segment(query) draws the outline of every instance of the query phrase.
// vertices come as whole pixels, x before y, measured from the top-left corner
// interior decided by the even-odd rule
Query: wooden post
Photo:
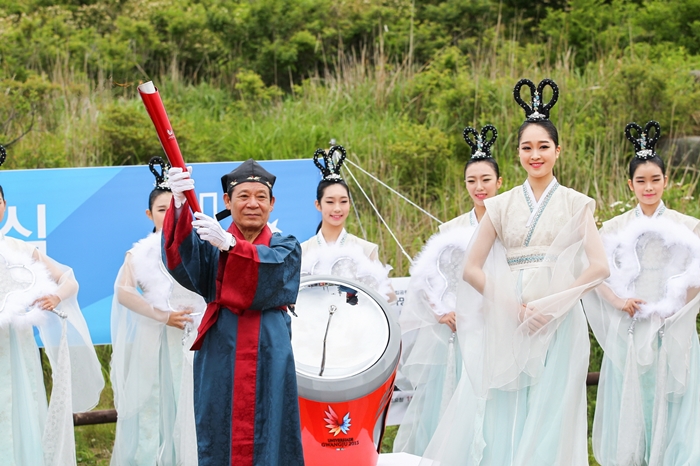
[[[110,410],[99,410],[73,414],[73,420],[74,426],[114,423],[117,421],[117,414],[116,410],[112,409]]]

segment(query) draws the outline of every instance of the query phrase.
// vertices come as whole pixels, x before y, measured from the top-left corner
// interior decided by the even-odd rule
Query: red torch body
[[[187,169],[176,138],[162,101],[157,89],[153,85],[151,81],[138,86],[139,93],[150,117],[154,125],[158,136],[164,151],[172,167],[179,167],[185,170]],[[201,212],[195,191],[190,189],[184,193],[193,212]]]

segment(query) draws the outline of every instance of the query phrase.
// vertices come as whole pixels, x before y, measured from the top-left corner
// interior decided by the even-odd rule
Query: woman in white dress
[[[471,148],[472,154],[465,166],[465,185],[474,205],[473,209],[441,225],[440,232],[432,237],[415,260],[411,268],[411,279],[399,322],[401,326],[404,344],[409,341],[416,342],[404,347],[402,357],[404,361],[400,371],[409,381],[414,394],[396,436],[393,449],[421,456],[437,428],[438,422],[453,394],[462,372],[462,360],[456,337],[456,284],[461,278],[465,251],[479,222],[486,213],[485,200],[495,196],[502,184],[498,164],[491,154],[491,147],[498,137],[495,126],[487,125],[478,133],[474,128],[466,127],[463,133],[464,139]],[[487,139],[489,131],[493,135]]]
[[[516,100],[525,110],[527,119],[520,128],[518,136],[519,159],[528,176],[524,184],[486,201],[486,212],[470,245],[458,293],[457,330],[466,370],[423,457],[441,465],[486,465],[579,466],[588,464],[585,384],[589,350],[587,323],[580,302],[581,296],[609,275],[604,251],[593,217],[594,201],[582,194],[560,185],[552,172],[561,151],[556,128],[549,120],[549,112],[558,98],[558,89],[552,80],[544,80],[536,87],[530,80],[520,80],[513,89]],[[525,84],[531,89],[532,105],[526,104],[519,94]],[[546,85],[553,89],[552,99],[544,106],[541,100]],[[470,305],[480,300],[481,306]]]
[[[583,300],[587,315],[595,335],[605,352],[601,369],[592,439],[595,458],[603,466],[643,465],[648,466],[677,466],[700,463],[700,413],[700,351],[696,322],[700,301],[697,292],[700,282],[700,220],[666,208],[661,197],[667,184],[664,163],[655,151],[655,144],[661,134],[658,122],[650,121],[643,129],[633,122],[626,126],[626,135],[635,146],[635,155],[630,163],[628,185],[639,201],[635,208],[604,223],[601,232],[611,267],[611,277]]]
[[[197,453],[193,403],[192,354],[189,349],[196,334],[196,322],[206,306],[202,298],[178,285],[163,268],[161,256],[161,229],[172,196],[165,178],[165,164],[160,157],[154,157],[148,165],[156,177],[156,186],[149,196],[149,208],[145,214],[154,222],[154,232],[138,242],[128,251],[116,281],[111,320],[113,349],[111,372],[118,418],[116,436],[111,462],[113,466],[130,465],[157,466],[184,465],[197,465]],[[156,163],[161,166],[160,174],[155,168]]]
[[[316,235],[301,244],[302,252],[302,275],[319,275],[323,274],[340,275],[364,282],[392,302],[397,300],[387,273],[392,269],[379,262],[378,245],[346,232],[345,225],[350,209],[350,198],[349,189],[339,172],[347,154],[343,146],[334,145],[327,152],[319,148],[314,155],[314,162],[321,172],[322,178],[318,185],[315,206],[322,216]],[[343,267],[342,257],[351,257],[355,263],[352,276],[347,276],[347,267]]]
[[[4,466],[68,466],[76,464],[75,444],[72,413],[90,410],[97,405],[104,382],[98,360],[84,319],[77,302],[78,284],[71,269],[56,262],[26,242],[0,234],[0,287],[0,391],[0,463]],[[38,328],[41,339],[51,364],[53,384],[50,403],[47,404],[41,361],[33,330],[34,325]],[[4,216],[7,204],[2,187],[0,187],[0,222]],[[0,145],[0,166],[7,155]]]

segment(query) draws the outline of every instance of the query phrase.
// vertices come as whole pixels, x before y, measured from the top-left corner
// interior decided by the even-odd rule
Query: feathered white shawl
[[[45,322],[48,313],[33,304],[36,300],[45,296],[56,293],[58,286],[52,278],[48,269],[43,263],[36,261],[30,256],[11,249],[5,241],[0,241],[0,328],[11,324],[19,326],[37,326]]]
[[[664,288],[658,300],[641,305],[635,317],[643,320],[654,314],[666,319],[685,306],[688,288],[700,286],[700,239],[694,233],[684,226],[660,216],[655,218],[640,217],[630,222],[628,226],[616,234],[605,236],[604,241],[610,266],[611,274],[607,281],[608,286],[621,298],[638,298],[642,290],[638,289],[644,282],[643,275],[652,273],[655,275],[653,284]]]
[[[301,272],[302,276],[307,275],[332,275],[359,281],[381,294],[389,297],[393,290],[388,275],[391,269],[390,265],[384,265],[380,261],[368,259],[361,246],[352,244],[339,245],[335,244],[309,250],[303,259]]]
[[[410,269],[413,284],[423,290],[435,313],[441,316],[454,311],[456,304],[456,284],[461,278],[464,260],[464,255],[475,229],[462,227],[437,234],[431,237],[415,260]]]

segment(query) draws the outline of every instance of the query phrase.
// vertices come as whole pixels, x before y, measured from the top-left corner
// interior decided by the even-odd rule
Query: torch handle
[[[139,93],[150,117],[154,125],[158,136],[164,151],[172,167],[179,167],[185,170],[187,169],[176,138],[159,93],[152,83],[148,82],[139,86]],[[184,193],[189,205],[193,212],[201,212],[195,191],[190,189]]]
[[[186,191],[185,190],[184,194],[192,211],[195,212],[201,212],[201,209],[198,203],[197,195],[196,194],[194,190],[194,189]]]

